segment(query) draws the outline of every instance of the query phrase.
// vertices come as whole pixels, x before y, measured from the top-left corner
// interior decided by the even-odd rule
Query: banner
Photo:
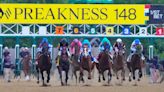
[[[147,21],[147,24],[164,24],[164,5],[146,5],[147,7],[148,13],[147,14],[149,17],[149,21]]]
[[[0,4],[0,23],[6,23],[10,24],[14,23],[27,24],[145,24],[145,20],[146,22],[148,19],[147,15],[146,17],[145,14],[145,10],[144,12],[145,6],[144,4],[97,4]]]

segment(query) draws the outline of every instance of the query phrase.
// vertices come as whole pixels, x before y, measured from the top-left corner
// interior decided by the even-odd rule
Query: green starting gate
[[[20,59],[18,58],[20,58],[19,54],[20,50],[20,46],[21,45],[17,44],[15,46],[15,71],[14,72],[16,76],[20,75],[21,71],[21,66]]]
[[[153,49],[154,49],[153,45],[150,45],[149,48],[149,60],[153,58]]]
[[[4,45],[0,44],[0,75],[4,74],[3,73],[3,46]]]

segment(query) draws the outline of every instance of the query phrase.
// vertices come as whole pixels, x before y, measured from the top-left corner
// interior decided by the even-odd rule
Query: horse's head
[[[109,53],[110,45],[109,44],[105,42],[103,45],[104,46],[104,50],[102,50],[106,53]]]
[[[67,52],[67,48],[68,47],[64,46],[62,48],[62,54],[66,54]]]
[[[122,55],[126,52],[125,51],[124,47],[120,44],[118,44],[118,55]]]
[[[49,51],[48,50],[49,48],[45,46],[45,47],[42,48],[42,53],[46,55],[47,55]]]
[[[78,55],[80,50],[79,51],[80,48],[78,44],[79,43],[75,43],[74,47],[75,45],[74,49],[75,47],[75,54]]]

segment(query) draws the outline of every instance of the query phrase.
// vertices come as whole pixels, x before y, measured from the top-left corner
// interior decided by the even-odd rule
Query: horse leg
[[[83,71],[82,67],[80,67],[80,71],[79,82],[79,84],[81,80],[84,84],[83,74]]]
[[[122,81],[125,81],[125,69],[122,69],[121,75],[122,77]]]
[[[132,71],[130,67],[130,63],[128,61],[127,63],[127,67],[129,71],[129,82],[131,82]]]
[[[43,71],[41,71],[42,81],[42,85],[45,86],[46,86],[45,82],[44,81],[44,76]]]
[[[98,82],[101,82],[101,78],[99,77],[101,77],[101,73],[99,64],[97,62],[96,67],[97,69],[99,74],[98,78]]]
[[[65,82],[67,86],[68,78],[68,70],[65,71],[66,75]]]
[[[39,85],[39,70],[38,66],[36,66],[37,78],[37,82]]]
[[[47,83],[49,83],[50,79],[50,70],[45,71],[47,72]]]
[[[137,70],[133,69],[132,71],[133,79],[133,80],[137,79],[135,77],[135,71]]]
[[[117,69],[116,71],[115,69],[116,79],[119,80],[118,73]]]
[[[136,73],[137,73],[139,73],[139,70],[137,69],[133,69],[132,72],[133,74],[134,86],[137,86]],[[137,75],[138,79],[139,78],[138,74]]]
[[[140,79],[142,76],[142,69],[140,67],[138,74],[139,76],[138,81],[140,81]]]
[[[57,69],[58,67],[58,71],[60,78],[62,87],[63,85],[64,87],[64,84],[62,80],[62,72],[60,67],[58,65]]]
[[[112,76],[111,69],[109,67],[108,74],[108,83],[109,85],[112,78]]]
[[[105,80],[104,71],[101,71],[102,76],[103,80],[104,82]]]
[[[73,72],[74,76],[75,74],[76,83],[77,85],[77,74],[75,69]]]
[[[91,80],[91,73],[92,63],[90,62],[88,62],[89,67],[87,68],[89,68],[88,71],[88,79]]]

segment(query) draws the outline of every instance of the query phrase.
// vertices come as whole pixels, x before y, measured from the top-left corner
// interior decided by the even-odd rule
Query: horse
[[[31,56],[32,55],[28,54],[24,56],[22,60],[23,69],[24,75],[25,73],[26,80],[30,80],[29,79],[30,65]]]
[[[59,63],[57,66],[58,72],[60,76],[61,84],[62,86],[67,85],[68,79],[68,75],[70,64],[69,57],[67,53],[67,49],[66,51],[67,47],[65,46],[63,46],[61,54],[62,55],[57,57],[58,61],[59,60],[58,64]],[[64,71],[66,76],[65,79],[65,83],[63,82],[62,77],[62,71]]]
[[[143,63],[141,59],[141,54],[140,49],[136,49],[136,50],[132,56],[131,57],[131,61],[129,62],[127,62],[127,66],[129,70],[129,81],[131,81],[131,78],[132,76],[134,81],[135,79],[135,85],[134,83],[135,87],[137,85],[137,81],[140,81],[140,79],[142,76],[142,69]],[[138,79],[136,81],[136,76]],[[138,45],[137,48],[140,48]],[[136,75],[137,73],[137,76]]]
[[[72,73],[73,71],[72,78],[74,74],[75,77],[76,79],[76,85],[77,83],[77,71],[80,71],[80,64],[78,60],[79,60],[79,55],[80,57],[79,52],[80,46],[79,48],[78,44],[75,44],[75,48],[74,46],[75,50],[74,48],[75,52],[72,56],[71,58],[72,64],[71,62],[72,68]]]
[[[83,77],[84,75],[84,71],[85,69],[88,73],[88,79],[91,80],[91,73],[94,68],[94,63],[92,63],[91,58],[91,57],[88,52],[88,48],[86,44],[84,47],[84,53],[81,53],[84,55],[81,55],[80,62],[80,71],[79,82],[79,84],[81,80],[83,83],[85,82]]]
[[[37,83],[39,83],[39,73],[41,73],[42,79],[42,86],[47,86],[47,85],[44,81],[44,76],[43,72],[46,71],[47,75],[47,83],[49,83],[50,79],[50,72],[52,64],[50,59],[50,55],[48,51],[48,47],[44,47],[43,46],[42,51],[40,54],[38,53],[37,59],[36,63],[37,62],[36,66],[37,76],[38,74],[37,79]]]
[[[108,83],[107,81],[108,85],[109,85],[112,78],[111,68],[112,68],[111,58],[109,54],[109,50],[107,49],[103,50],[105,51],[100,52],[99,56],[98,54],[98,59],[99,63],[96,64],[97,70],[98,68],[99,75],[98,82],[101,82],[101,74],[104,82],[106,80],[105,77],[104,73],[107,69],[108,71]]]
[[[121,84],[125,79],[125,74],[124,61],[124,52],[125,52],[123,47],[121,47],[117,49],[117,47],[115,51],[116,51],[113,58],[114,62],[113,63],[113,69],[116,75],[117,80],[119,80],[118,72],[121,71],[121,75],[122,79],[121,80]]]

